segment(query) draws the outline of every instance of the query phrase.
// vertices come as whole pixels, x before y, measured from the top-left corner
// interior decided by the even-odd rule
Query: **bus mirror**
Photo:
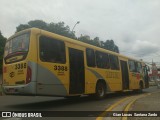
[[[148,72],[149,70],[150,72],[150,67],[148,66],[146,66]]]

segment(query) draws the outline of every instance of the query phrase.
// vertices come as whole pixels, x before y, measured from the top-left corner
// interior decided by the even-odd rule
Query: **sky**
[[[0,0],[0,30],[3,36],[8,37],[14,34],[18,25],[23,24],[27,24],[31,20],[42,20],[49,23],[54,22],[56,23],[62,21],[72,29],[76,22],[81,21],[76,26],[74,30],[77,36],[84,35],[89,35],[91,38],[98,37],[103,41],[113,39],[115,43],[119,48],[121,54],[129,56],[134,58],[141,59],[147,62],[160,62],[160,0]]]

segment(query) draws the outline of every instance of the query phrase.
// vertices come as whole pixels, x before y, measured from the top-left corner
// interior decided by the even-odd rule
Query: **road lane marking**
[[[111,111],[123,102],[124,102],[131,99],[131,98],[135,98],[132,100],[130,101],[132,102],[127,103],[126,107],[124,107],[126,108],[121,111],[125,111],[129,110],[129,107],[139,98],[144,97],[148,95],[150,95],[150,93],[147,93],[145,94],[133,96],[130,96],[119,100],[119,101],[116,102],[103,112],[96,118],[96,120],[100,120],[104,119],[102,118],[105,117],[105,116],[108,111]]]
[[[130,107],[131,107],[136,100],[147,96],[152,94],[150,93],[146,93],[148,94],[145,94],[141,96],[139,96],[133,100],[128,104],[127,105],[124,110],[125,111],[127,111],[128,112]],[[123,116],[122,119],[123,120],[127,120],[127,116]]]
[[[101,114],[100,113],[99,117],[96,118],[96,120],[102,120],[104,116],[105,116],[107,112],[112,110],[113,109],[121,103],[128,99],[132,97],[131,95],[130,97],[126,97],[122,99],[120,99],[120,100],[116,102],[107,109]]]

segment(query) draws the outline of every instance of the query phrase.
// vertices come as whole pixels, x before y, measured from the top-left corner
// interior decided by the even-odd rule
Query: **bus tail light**
[[[28,65],[27,70],[26,83],[27,84],[31,82],[32,72],[31,68],[30,68]]]

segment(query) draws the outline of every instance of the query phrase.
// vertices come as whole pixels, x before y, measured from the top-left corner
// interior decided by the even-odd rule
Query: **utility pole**
[[[72,30],[73,33],[73,31],[76,26],[76,25],[80,23],[80,21],[77,21]]]

